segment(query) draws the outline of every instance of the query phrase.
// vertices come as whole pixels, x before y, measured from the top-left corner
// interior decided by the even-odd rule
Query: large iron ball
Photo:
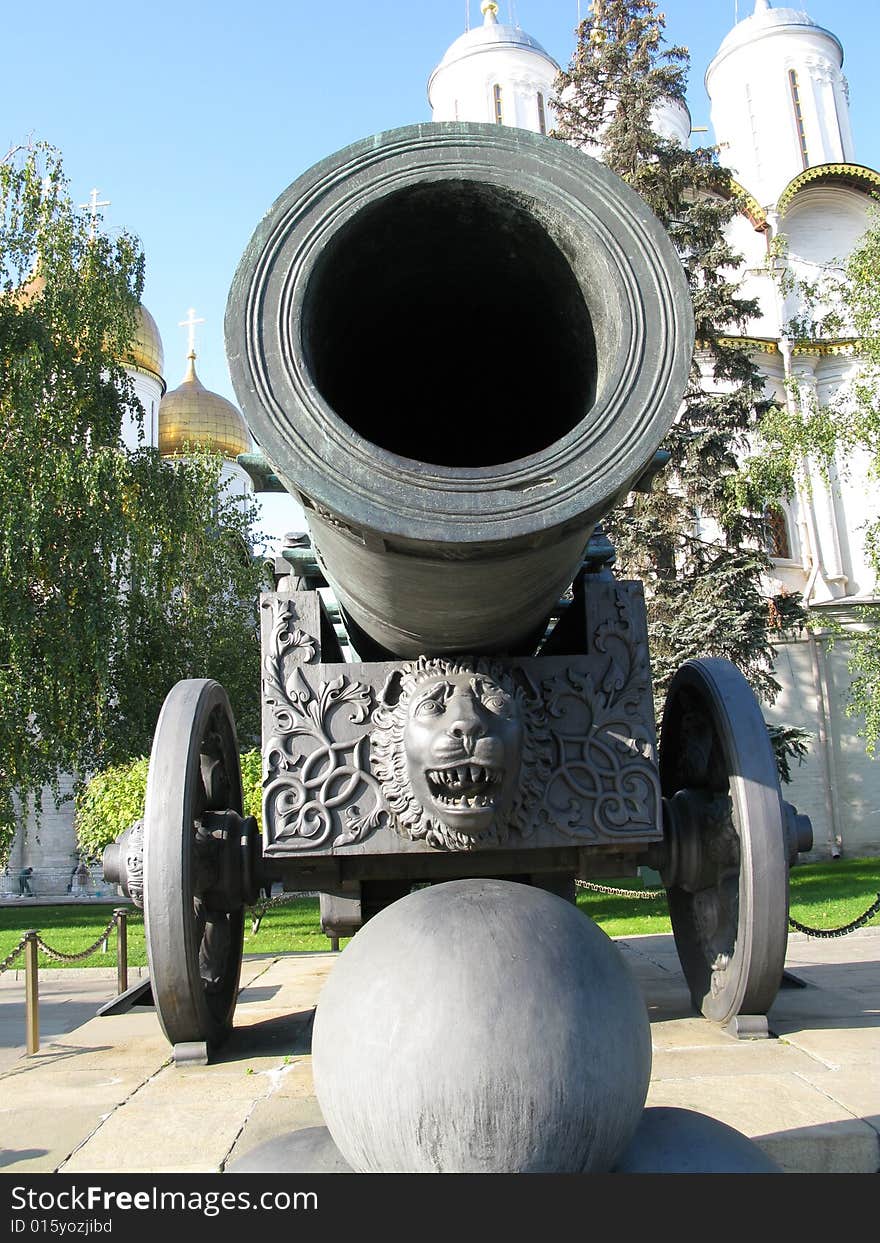
[[[396,902],[369,921],[341,955],[320,996],[313,1033],[314,1087],[328,1127],[345,1160],[358,1172],[585,1172],[610,1170],[629,1143],[642,1116],[651,1070],[651,1041],[646,1008],[632,975],[612,941],[573,905],[541,889],[505,881],[471,879],[421,889]]]

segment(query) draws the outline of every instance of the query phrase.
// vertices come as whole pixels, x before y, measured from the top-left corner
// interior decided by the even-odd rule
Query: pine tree
[[[645,581],[655,689],[659,705],[673,673],[686,658],[710,655],[724,656],[740,666],[760,699],[771,703],[779,689],[772,670],[774,629],[801,624],[802,611],[795,597],[767,598],[761,579],[771,567],[764,551],[763,513],[744,512],[735,498],[739,463],[748,448],[764,403],[762,380],[747,351],[732,338],[759,309],[739,295],[736,273],[741,261],[725,240],[725,229],[740,208],[728,171],[711,148],[689,149],[657,135],[652,124],[657,108],[666,101],[685,101],[688,49],[665,44],[665,20],[653,0],[594,0],[587,18],[576,29],[576,46],[568,69],[559,74],[554,103],[559,121],[552,135],[598,155],[642,196],[667,230],[681,258],[693,299],[697,343],[681,414],[664,444],[671,460],[651,492],[632,494],[623,508],[610,515],[604,524],[617,552],[617,571]]]

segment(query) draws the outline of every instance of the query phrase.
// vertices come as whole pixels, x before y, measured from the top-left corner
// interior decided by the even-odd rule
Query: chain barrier
[[[116,917],[115,912],[112,918],[98,937],[86,950],[73,954],[68,954],[53,948],[44,941],[42,937],[38,932],[36,939],[38,947],[50,958],[56,961],[71,962],[81,961],[90,956],[103,944],[107,941],[109,935],[116,923]]]
[[[831,929],[820,929],[811,927],[801,923],[790,916],[788,922],[790,927],[797,931],[816,938],[833,938],[845,936],[867,924],[870,919],[880,911],[880,893],[878,893],[874,902],[858,917],[846,925]],[[658,900],[666,897],[666,889],[644,891],[606,886],[577,879],[576,886],[596,892],[636,899],[649,900]]]
[[[259,907],[255,904],[251,909],[251,919],[252,935],[257,935],[263,918],[270,908],[277,907],[293,901],[304,896],[300,893],[282,893],[272,897],[264,899],[260,902]]]
[[[625,888],[616,888],[582,880],[576,879],[576,886],[583,889],[587,889],[596,892],[642,900],[666,900],[666,889],[652,890],[637,890]]]
[[[878,893],[874,902],[858,917],[848,924],[838,928],[830,929],[818,929],[803,925],[790,916],[789,921],[790,927],[809,936],[816,938],[832,938],[841,937],[865,925],[876,913],[880,912],[880,893]]]
[[[56,961],[71,962],[81,961],[93,954],[99,947],[106,943],[109,936],[117,921],[115,913],[112,918],[94,942],[86,949],[74,954],[67,954],[48,945],[41,935],[37,932],[36,943],[46,956]],[[23,936],[16,947],[0,963],[0,974],[9,969],[22,953],[28,937]]]
[[[27,937],[23,936],[16,947],[0,963],[0,974],[9,969],[16,960],[22,953],[27,942]]]

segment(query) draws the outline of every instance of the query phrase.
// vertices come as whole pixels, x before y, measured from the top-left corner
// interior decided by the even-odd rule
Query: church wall
[[[778,645],[776,673],[783,689],[775,704],[763,709],[768,722],[801,727],[811,735],[809,754],[802,765],[793,764],[791,783],[783,787],[783,797],[812,819],[815,846],[807,859],[880,855],[880,761],[869,757],[858,731],[860,720],[846,715],[851,677],[848,667],[848,642],[839,640],[830,650],[826,640],[811,641],[805,638]],[[827,692],[827,707],[823,713],[823,692]]]
[[[129,418],[123,428],[123,442],[128,449],[136,449],[142,445],[155,447],[158,443],[158,421],[159,405],[163,391],[160,381],[154,376],[139,371],[129,373],[133,381],[136,394],[144,409],[143,430],[143,440],[139,440],[136,422]]]
[[[768,259],[766,234],[756,230],[753,225],[745,216],[739,215],[732,220],[725,230],[726,240],[736,254],[742,257],[743,264],[737,275],[739,282],[739,296],[744,299],[754,299],[759,303],[760,313],[748,322],[747,333],[750,337],[763,338],[774,338],[778,336],[779,324],[778,299],[775,286],[767,271]]]
[[[71,879],[71,873],[77,862],[73,804],[70,798],[56,806],[55,797],[48,788],[42,794],[40,818],[30,815],[16,833],[7,867],[0,879],[0,896],[16,896],[19,892],[18,874],[22,868],[31,867],[35,870],[29,881],[35,897],[64,896]],[[74,784],[70,776],[61,776],[60,789],[62,797],[70,795]],[[93,869],[93,876],[96,880],[101,869]]]

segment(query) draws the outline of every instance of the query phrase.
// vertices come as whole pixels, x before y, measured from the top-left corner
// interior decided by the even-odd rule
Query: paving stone
[[[665,1079],[652,1081],[646,1103],[650,1106],[675,1106],[697,1110],[723,1122],[755,1140],[786,1172],[821,1173],[847,1172],[858,1173],[877,1172],[877,1134],[870,1126],[795,1073],[753,1075],[697,1076],[677,1080]]]
[[[872,1067],[874,1078],[880,1078],[880,1017],[869,1026],[856,1026],[846,1022],[826,1022],[820,1027],[809,1026],[800,1021],[781,1021],[776,1029],[780,1039],[792,1046],[809,1054],[829,1067],[858,1066]]]
[[[167,1066],[118,1107],[60,1169],[65,1173],[110,1171],[155,1173],[182,1171],[218,1172],[258,1099],[272,1090],[264,1075],[241,1073],[237,1076],[211,1074],[213,1067],[186,1069]]]
[[[310,1036],[314,1007],[337,954],[267,956],[245,959],[235,1032],[208,1067],[175,1067],[154,1010],[141,1008],[110,1018],[94,1018],[69,1032],[51,1035],[45,1025],[43,1049],[33,1058],[18,1057],[0,1076],[0,1172],[50,1170],[204,1171],[221,1169],[231,1153],[241,1155],[272,1137],[275,1127],[293,1131],[322,1124],[311,1074]],[[795,942],[795,955],[810,959],[794,968],[812,987],[781,991],[769,1023],[782,1039],[740,1042],[693,1014],[670,936],[651,936],[618,942],[640,983],[652,1022],[653,1076],[648,1103],[701,1111],[753,1137],[784,1169],[815,1172],[877,1170],[880,1123],[880,928],[846,953],[839,942]],[[71,1008],[101,990],[112,996],[115,978],[111,971],[91,979],[83,972],[69,995]],[[1,987],[0,1015],[9,999],[13,1015],[15,990]],[[75,1012],[53,996],[59,1019]]]
[[[257,1147],[288,1133],[324,1125],[323,1117],[316,1099],[311,1094],[299,1096],[278,1093],[257,1102],[244,1130],[237,1140],[226,1162],[226,1166],[240,1159]]]
[[[806,1076],[815,1071],[821,1073],[827,1069],[806,1053],[777,1040],[737,1040],[726,1036],[726,1043],[700,1046],[692,1041],[678,1046],[659,1047],[655,1045],[652,1066],[652,1081],[690,1077],[801,1073]]]
[[[878,1144],[880,1144],[880,1074],[865,1075],[863,1067],[820,1071],[816,1069],[802,1070],[798,1073],[825,1095],[836,1101],[855,1116],[860,1118],[878,1134]]]
[[[0,1082],[0,1166],[5,1173],[51,1172],[70,1156],[89,1135],[96,1131],[113,1111],[139,1089],[143,1081],[142,1072],[132,1070],[122,1073],[105,1069],[72,1069],[68,1066],[63,1073],[52,1076],[21,1073],[6,1075]]]

